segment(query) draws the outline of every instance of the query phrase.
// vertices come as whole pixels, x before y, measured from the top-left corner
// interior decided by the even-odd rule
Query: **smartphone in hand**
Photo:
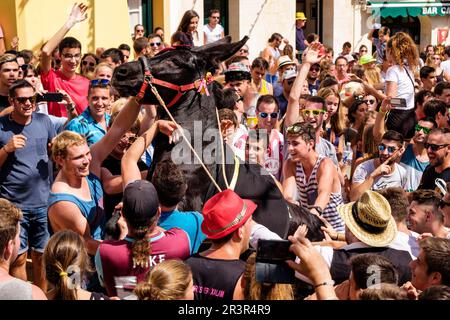
[[[406,100],[407,99],[401,98],[391,98],[390,100],[390,104],[395,108],[405,108],[407,107]]]
[[[38,94],[37,97],[37,102],[45,101],[48,102],[61,102],[63,99],[63,94],[61,93],[52,92],[48,92],[46,93],[41,94],[43,95]]]

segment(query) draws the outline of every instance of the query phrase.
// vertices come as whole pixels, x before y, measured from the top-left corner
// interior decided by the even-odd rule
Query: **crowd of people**
[[[342,52],[322,44],[317,34],[302,34],[308,19],[303,12],[296,13],[296,42],[294,46],[279,33],[273,33],[259,56],[250,61],[247,44],[217,68],[214,75],[223,92],[219,116],[221,136],[242,162],[260,166],[262,175],[271,176],[286,202],[300,206],[321,221],[318,229],[325,240],[311,242],[307,237],[312,231],[301,225],[286,236],[295,259],[281,262],[296,272],[294,283],[262,282],[258,280],[258,241],[281,240],[279,235],[251,218],[258,205],[227,188],[207,200],[201,211],[179,211],[178,206],[189,190],[184,173],[171,158],[158,161],[151,177],[146,179],[154,155],[153,140],[158,133],[174,138],[177,124],[157,118],[157,105],[146,105],[137,97],[121,97],[111,82],[116,66],[144,57],[151,58],[172,46],[194,47],[224,39],[219,10],[210,10],[209,23],[199,28],[199,15],[193,10],[186,11],[176,32],[168,39],[160,27],[148,36],[142,24],[134,27],[133,48],[123,43],[116,48],[97,48],[95,52],[84,52],[79,40],[67,35],[74,26],[86,20],[88,5],[75,3],[65,24],[44,44],[38,55],[30,50],[20,50],[17,38],[11,51],[0,45],[0,178],[0,299],[37,300],[107,300],[112,299],[185,300],[449,300],[450,290],[450,46],[427,46],[422,53],[407,32],[390,33],[389,27],[371,30],[367,37],[373,43],[373,56],[364,44],[354,53],[350,42],[343,43]]]

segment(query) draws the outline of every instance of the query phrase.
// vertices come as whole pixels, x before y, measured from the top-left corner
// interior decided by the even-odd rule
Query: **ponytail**
[[[146,237],[149,230],[149,226],[142,226],[134,230],[135,236],[135,240],[132,245],[132,253],[133,269],[139,267],[143,268],[145,269],[149,267],[149,256],[151,253],[151,247],[150,242]]]

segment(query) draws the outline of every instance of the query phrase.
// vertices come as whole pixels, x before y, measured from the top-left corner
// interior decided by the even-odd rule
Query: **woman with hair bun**
[[[134,291],[139,300],[194,300],[193,283],[191,268],[180,260],[166,260],[155,266],[150,272],[147,280],[138,284]]]

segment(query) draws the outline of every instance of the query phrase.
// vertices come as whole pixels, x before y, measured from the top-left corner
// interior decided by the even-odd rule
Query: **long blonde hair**
[[[47,282],[54,286],[53,300],[77,300],[77,290],[81,288],[81,282],[85,273],[93,271],[91,266],[89,257],[83,240],[80,235],[70,230],[64,230],[56,233],[49,239],[44,252],[42,261],[45,268]],[[72,278],[73,272],[76,275]]]
[[[376,68],[368,68],[364,70],[364,76],[369,84],[373,85],[382,83],[383,81],[380,71]]]
[[[294,298],[293,289],[291,285],[287,284],[283,284],[275,283],[277,284],[267,283],[260,283],[256,281],[256,253],[254,253],[249,256],[243,276],[245,283],[244,294],[245,300],[293,300]]]
[[[192,273],[190,267],[180,260],[173,259],[175,260],[166,260],[154,266],[150,273],[149,272],[148,280],[138,284],[134,290],[134,294],[138,297],[139,300],[179,300],[184,298],[187,290],[192,279]]]

